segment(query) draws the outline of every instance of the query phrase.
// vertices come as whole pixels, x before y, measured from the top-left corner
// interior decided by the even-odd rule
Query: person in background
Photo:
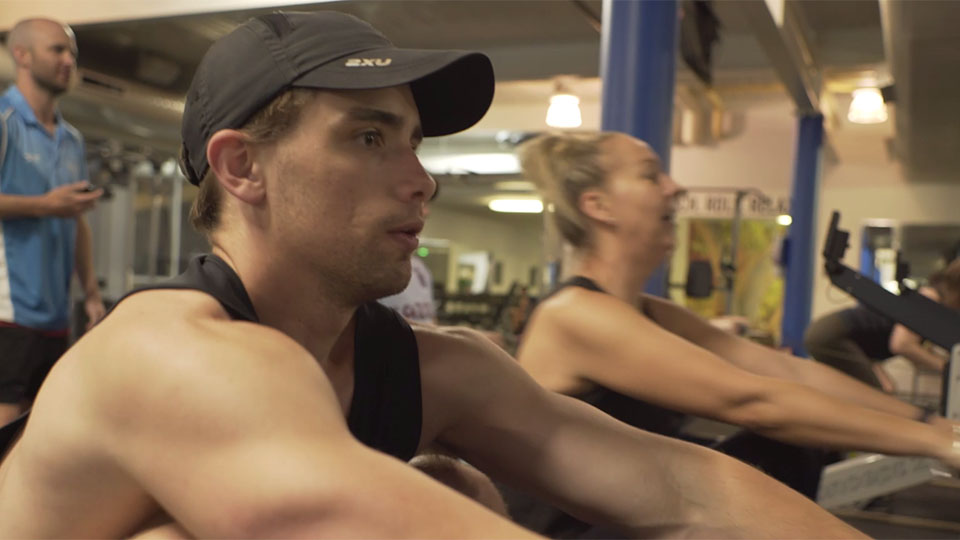
[[[804,347],[817,361],[830,366],[876,388],[889,392],[895,390],[879,366],[879,363],[895,355],[901,355],[917,367],[942,373],[949,359],[943,351],[927,347],[919,336],[903,326],[863,306],[858,306],[830,313],[813,321],[807,329],[804,338]],[[960,260],[954,260],[947,267],[931,276],[928,285],[918,289],[919,293],[952,309],[960,309]]]
[[[395,310],[408,321],[423,324],[436,324],[436,306],[433,294],[433,277],[421,258],[415,254],[411,259],[411,278],[406,288],[397,294],[380,299],[380,303]]]
[[[524,174],[556,208],[551,217],[573,252],[570,278],[538,304],[527,326],[517,355],[520,365],[547,389],[580,399],[631,425],[679,439],[686,415],[697,415],[746,428],[715,447],[753,465],[815,499],[826,449],[854,449],[902,455],[919,455],[937,458],[954,467],[960,467],[960,433],[951,422],[878,391],[827,366],[770,349],[714,327],[694,313],[667,300],[642,293],[651,273],[668,257],[675,244],[675,200],[681,189],[661,167],[658,156],[647,144],[627,135],[613,132],[545,135],[521,145],[520,156]]]
[[[85,295],[84,307],[90,326],[105,314],[93,265],[91,230],[83,214],[92,209],[103,190],[93,188],[88,182],[83,136],[59,114],[58,99],[67,91],[76,68],[77,48],[71,28],[50,19],[27,19],[16,24],[8,35],[7,45],[15,64],[15,83],[0,98],[0,228],[3,232],[0,253],[0,366],[0,426],[16,418],[34,398],[41,383],[68,345],[71,276],[76,271]]]

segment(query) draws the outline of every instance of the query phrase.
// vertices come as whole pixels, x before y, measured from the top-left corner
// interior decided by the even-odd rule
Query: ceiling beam
[[[47,17],[72,25],[79,25],[143,19],[170,17],[182,15],[268,8],[277,8],[307,4],[318,4],[337,0],[168,0],[162,2],[145,0],[90,0],[66,2],[62,0],[3,0],[3,8],[0,12],[0,31],[8,31],[17,21],[32,17]]]
[[[812,32],[796,2],[786,2],[782,0],[750,0],[736,3],[746,18],[760,46],[766,53],[774,70],[796,105],[800,114],[811,114],[819,112],[820,108],[819,98],[823,83],[822,73],[812,46],[814,42]]]

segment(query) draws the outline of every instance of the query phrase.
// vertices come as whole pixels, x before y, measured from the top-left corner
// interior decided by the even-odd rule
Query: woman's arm
[[[578,293],[577,310],[557,309],[541,312],[534,331],[543,332],[537,342],[527,344],[525,354],[552,354],[560,363],[576,370],[579,376],[635,398],[676,410],[741,425],[764,435],[790,443],[838,448],[851,448],[902,455],[925,455],[960,463],[960,456],[951,455],[953,437],[949,430],[865,408],[792,381],[754,374],[663,328],[628,305],[612,297],[584,291]],[[552,351],[543,351],[544,338],[555,343]]]
[[[696,445],[638,430],[611,418],[586,403],[542,389],[508,355],[470,331],[446,331],[444,335],[418,331],[418,344],[421,354],[425,415],[441,415],[440,440],[462,457],[499,480],[541,498],[590,523],[600,524],[620,530],[625,537],[776,538],[853,538],[861,535],[805,498],[744,463]]]
[[[794,381],[816,389],[824,394],[868,408],[904,418],[915,419],[925,414],[923,410],[877,390],[829,366],[778,351],[716,329],[692,312],[665,300],[653,297],[644,297],[644,306],[647,313],[655,322],[671,332],[710,351],[742,369],[758,375]]]

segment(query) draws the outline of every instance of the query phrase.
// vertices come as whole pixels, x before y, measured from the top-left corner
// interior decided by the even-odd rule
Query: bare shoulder
[[[229,413],[231,408],[261,399],[268,399],[285,386],[310,385],[322,387],[328,384],[322,371],[309,353],[284,334],[265,326],[230,319],[214,298],[195,291],[161,290],[138,293],[128,298],[71,349],[51,376],[53,386],[64,380],[80,380],[92,406],[99,411],[112,411],[107,417],[125,423],[146,416],[171,415],[197,413],[207,406],[216,415]]]
[[[478,420],[478,415],[496,408],[515,406],[529,399],[535,399],[544,392],[509,354],[478,332],[467,328],[455,327],[414,327],[420,352],[421,378],[424,410],[425,436],[432,430],[438,432],[451,425]]]
[[[239,362],[259,357],[266,353],[275,358],[309,355],[304,349],[282,333],[266,326],[231,319],[215,299],[201,292],[185,290],[158,290],[138,293],[121,302],[108,317],[78,343],[75,352],[93,367],[106,361],[112,371],[118,367],[115,361],[121,357],[126,359],[125,364],[141,369],[153,366],[161,370],[171,368],[189,373],[209,365],[219,366],[234,359]]]
[[[453,326],[421,325],[415,324],[412,326],[422,356],[432,357],[439,354],[474,355],[491,348],[496,348],[495,344],[488,339],[480,332],[467,327]]]
[[[426,383],[432,380],[450,381],[472,376],[492,376],[505,370],[509,372],[516,369],[516,361],[502,349],[479,332],[469,328],[459,327],[427,326],[413,326],[419,351],[422,376]]]
[[[555,295],[537,307],[528,326],[526,339],[545,340],[552,343],[559,343],[571,346],[591,345],[598,341],[607,342],[606,338],[612,334],[618,334],[622,337],[621,329],[634,330],[653,323],[631,305],[611,295],[579,288],[572,287]]]

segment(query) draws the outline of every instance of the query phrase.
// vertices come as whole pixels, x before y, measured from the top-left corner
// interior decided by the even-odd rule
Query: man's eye
[[[379,132],[373,131],[365,132],[362,135],[363,142],[365,146],[372,147],[380,146],[383,143],[382,136]]]

